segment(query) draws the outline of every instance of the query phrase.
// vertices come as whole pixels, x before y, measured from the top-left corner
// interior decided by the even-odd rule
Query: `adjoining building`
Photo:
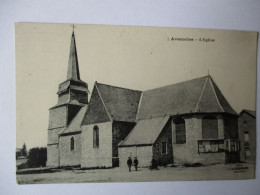
[[[127,138],[119,144],[119,158],[122,165],[129,155],[137,156],[144,165],[150,164],[146,160],[149,153],[149,160],[153,156],[158,160],[160,164],[175,163],[200,163],[204,164],[232,162],[239,161],[239,143],[238,128],[237,124],[238,116],[224,97],[212,78],[208,76],[160,88],[144,91],[142,94],[137,115],[137,124]]]
[[[256,113],[255,111],[247,110],[242,110],[240,113],[238,121],[239,133],[241,146],[241,150],[240,155],[241,161],[249,162],[253,162],[254,164],[256,157]]]
[[[80,79],[79,69],[74,32],[72,33],[67,77],[66,81],[60,84],[58,92],[58,103],[50,109],[50,115],[48,133],[48,142],[47,151],[48,155],[47,166],[70,166],[93,167],[105,167],[126,166],[126,160],[129,156],[138,158],[141,166],[149,166],[153,156],[161,166],[171,163],[199,163],[206,164],[235,162],[239,161],[238,115],[231,107],[210,75],[184,82],[146,91],[141,91],[122,88],[95,82],[91,97],[88,103],[88,85]]]

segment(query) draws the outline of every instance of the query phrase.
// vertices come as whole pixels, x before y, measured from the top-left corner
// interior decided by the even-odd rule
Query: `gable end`
[[[91,97],[88,107],[88,109],[85,115],[81,125],[86,125],[98,123],[107,122],[111,121],[111,119],[107,111],[100,95],[98,91],[98,89],[96,85],[94,85],[94,88]]]

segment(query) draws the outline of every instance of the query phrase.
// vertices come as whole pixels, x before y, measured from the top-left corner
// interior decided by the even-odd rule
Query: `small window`
[[[93,131],[93,148],[98,148],[99,146],[99,130],[98,126],[94,126]]]
[[[248,131],[244,131],[244,141],[247,142],[249,141],[249,132]]]
[[[246,128],[247,125],[247,121],[244,121],[243,124]]]
[[[167,142],[162,142],[162,154],[167,154]]]
[[[74,151],[74,146],[75,142],[74,144],[75,140],[74,142],[74,137],[71,137],[70,144],[70,150],[73,151]]]

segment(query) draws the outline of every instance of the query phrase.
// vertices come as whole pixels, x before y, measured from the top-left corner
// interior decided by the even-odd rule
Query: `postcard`
[[[18,184],[61,183],[116,182],[222,180],[255,179],[256,142],[256,86],[257,32],[225,30],[175,28],[167,27],[113,26],[97,25],[30,23],[15,23],[16,93],[16,176]]]

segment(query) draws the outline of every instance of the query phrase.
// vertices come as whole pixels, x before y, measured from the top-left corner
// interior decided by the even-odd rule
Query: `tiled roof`
[[[168,115],[184,114],[191,113],[224,112],[232,114],[236,114],[236,113],[229,104],[215,83],[210,76],[203,77],[175,84],[159,88],[146,91],[143,92],[138,112],[137,119],[147,119],[153,117],[158,117]]]
[[[166,124],[169,118],[169,116],[165,116],[165,117],[152,118],[150,119],[142,120],[138,121],[138,122],[134,128],[126,138],[124,141],[119,144],[119,146],[128,146],[144,144],[153,144],[156,140],[159,135]]]
[[[68,90],[66,89],[70,86],[70,82],[68,81],[61,83],[59,86],[58,94],[59,93],[63,91]]]
[[[131,122],[135,121],[137,111],[141,94],[141,91],[134,90],[117,87],[98,83],[96,83],[96,86],[109,115],[112,119],[113,120],[120,121],[124,121]]]
[[[252,116],[252,117],[256,118],[256,111],[244,109],[244,111],[243,109],[240,113],[240,115],[245,112]]]

